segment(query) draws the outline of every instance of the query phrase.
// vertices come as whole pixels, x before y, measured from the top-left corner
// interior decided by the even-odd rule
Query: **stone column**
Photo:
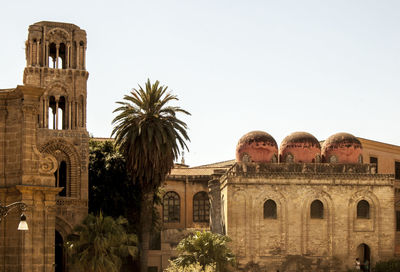
[[[32,66],[32,42],[33,41],[29,40],[29,61],[28,66]]]
[[[80,46],[78,43],[77,47],[76,62],[76,69],[80,69]]]
[[[40,52],[40,48],[39,44],[40,46],[39,39],[36,43],[36,66],[39,66],[39,58]]]
[[[56,46],[56,67],[54,68],[58,69],[59,67],[58,68],[59,64],[59,50],[60,46],[58,43]]]
[[[48,67],[49,67],[50,63],[49,65],[49,43],[50,42],[46,41],[46,45],[45,56],[45,66]]]
[[[212,232],[216,233],[223,234],[221,220],[221,195],[219,179],[213,179],[208,182],[209,193],[210,209],[210,228]]]
[[[67,44],[66,57],[66,69],[69,69],[70,67],[70,43]]]
[[[86,46],[81,48],[83,48],[83,57],[82,55],[83,61],[83,67],[81,68],[86,69],[86,51],[87,47]]]
[[[55,111],[56,109],[55,120],[55,129],[58,130],[58,110],[59,96],[58,96],[56,97],[55,98],[56,102],[56,106]]]
[[[72,126],[72,102],[68,102],[68,129],[70,130]]]

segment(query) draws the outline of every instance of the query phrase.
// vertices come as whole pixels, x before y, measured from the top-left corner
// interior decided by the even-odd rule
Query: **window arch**
[[[315,200],[311,203],[310,212],[310,217],[314,219],[323,219],[324,217],[324,208],[323,203],[319,200]]]
[[[270,199],[266,201],[265,200],[263,209],[264,217],[265,218],[272,219],[276,219],[277,217],[277,207],[276,202]]]
[[[369,219],[370,217],[370,206],[368,202],[369,201],[364,200],[360,200],[357,205],[357,218]]]
[[[209,200],[208,195],[206,192],[202,191],[195,194],[193,198],[193,221],[196,222],[208,222],[209,220]]]
[[[170,191],[164,195],[163,200],[163,221],[166,222],[179,222],[180,220],[180,198],[179,196],[176,192]]]
[[[63,189],[59,192],[59,196],[67,196],[67,164],[64,160],[60,162],[56,172],[54,172],[55,180],[55,187],[62,187]]]

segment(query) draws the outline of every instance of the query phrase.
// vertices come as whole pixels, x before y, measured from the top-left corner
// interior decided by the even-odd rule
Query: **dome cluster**
[[[240,138],[236,148],[236,162],[278,162],[287,163],[318,163],[322,162],[331,163],[362,163],[362,146],[360,141],[353,135],[346,133],[338,133],[331,136],[321,145],[319,141],[312,135],[306,132],[295,132],[284,138],[278,152],[278,146],[274,138],[268,133],[261,131],[252,131]]]

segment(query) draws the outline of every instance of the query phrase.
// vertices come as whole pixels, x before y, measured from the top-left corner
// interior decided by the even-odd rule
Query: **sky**
[[[255,130],[266,131],[274,137],[278,144],[289,134],[296,131],[307,131],[321,141],[338,132],[347,132],[363,138],[400,145],[400,32],[400,1],[340,0],[331,1],[307,0],[258,1],[217,0],[103,1],[29,1],[19,0],[0,5],[0,88],[11,88],[22,83],[25,55],[24,45],[29,25],[41,21],[56,21],[76,24],[87,32],[87,68],[89,72],[87,106],[87,130],[95,137],[111,137],[113,111],[124,96],[148,80],[158,80],[180,99],[176,104],[192,113],[191,117],[179,116],[188,123],[190,140],[189,149],[184,155],[186,164],[193,166],[234,159],[236,143],[246,133]]]

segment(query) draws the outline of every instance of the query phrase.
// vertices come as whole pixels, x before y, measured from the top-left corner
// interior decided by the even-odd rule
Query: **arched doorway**
[[[371,255],[370,248],[367,244],[361,243],[357,248],[357,256],[359,259],[362,265],[364,264],[367,259],[370,264],[371,260],[370,257]]]
[[[66,270],[65,262],[65,258],[64,243],[63,238],[60,233],[56,230],[55,233],[55,272],[65,272]]]

